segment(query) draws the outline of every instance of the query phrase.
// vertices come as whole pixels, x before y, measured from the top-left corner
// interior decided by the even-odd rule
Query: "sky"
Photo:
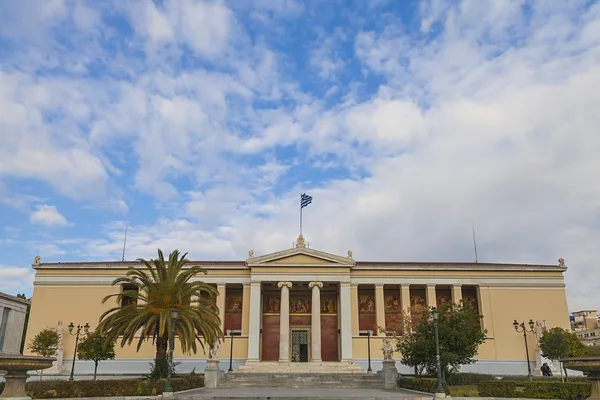
[[[367,0],[103,1],[24,0],[0,2],[0,292],[32,294],[33,258],[39,254],[42,261],[121,260],[125,226],[128,230],[125,259],[152,258],[158,249],[187,251],[194,260],[245,260],[250,249],[259,255],[291,247],[298,234],[300,193],[310,193],[314,202],[304,209],[304,234],[311,248],[343,255],[350,249],[359,261],[474,261],[472,230],[475,226],[479,262],[557,264],[561,256],[569,269],[565,274],[569,309],[600,308],[598,272],[600,233],[600,5],[599,1],[507,0],[417,1]]]

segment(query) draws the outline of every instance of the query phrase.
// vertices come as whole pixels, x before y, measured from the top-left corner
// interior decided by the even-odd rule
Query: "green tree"
[[[94,361],[95,368],[94,369],[94,380],[96,380],[98,365],[100,361],[107,360],[115,358],[114,341],[109,339],[108,336],[98,331],[94,331],[84,337],[82,341],[78,346],[78,358],[81,360],[87,360]]]
[[[171,252],[167,261],[159,248],[158,258],[147,261],[141,258],[142,268],[130,267],[126,275],[113,281],[112,285],[125,284],[132,289],[107,296],[103,299],[103,303],[111,299],[116,299],[118,305],[109,309],[101,315],[97,330],[104,333],[112,340],[120,339],[120,345],[130,344],[137,338],[137,351],[145,341],[151,339],[156,347],[155,364],[162,364],[167,356],[167,350],[173,322],[170,311],[175,308],[180,312],[175,324],[175,330],[183,352],[197,352],[196,340],[204,350],[205,343],[211,344],[223,338],[216,300],[217,290],[212,286],[192,279],[201,274],[206,274],[205,270],[199,266],[188,266],[187,253],[180,256],[179,250]],[[197,301],[191,304],[192,297]],[[121,306],[124,299],[126,304]]]
[[[473,308],[460,302],[459,304],[442,304],[438,309],[439,318],[438,323],[440,354],[440,362],[443,374],[445,375],[452,370],[457,370],[460,366],[474,363],[479,347],[486,339],[486,331],[482,330],[479,323],[480,316]],[[426,370],[430,373],[434,373],[437,367],[435,346],[434,325],[432,314],[432,309],[425,309],[420,317],[419,321],[413,329],[398,340],[397,349],[401,354],[403,358],[401,362],[406,365],[414,367],[419,371]]]
[[[60,338],[58,333],[54,330],[49,328],[45,328],[32,338],[30,342],[28,347],[32,353],[45,357],[54,357],[57,352]],[[42,379],[43,371],[42,369],[40,376],[40,380]]]
[[[568,379],[567,371],[559,360],[564,358],[579,357],[585,355],[585,347],[574,333],[565,330],[559,327],[555,327],[546,331],[540,339],[540,343],[539,346],[543,356],[553,361],[559,361],[560,363],[561,379],[563,379],[563,370]]]

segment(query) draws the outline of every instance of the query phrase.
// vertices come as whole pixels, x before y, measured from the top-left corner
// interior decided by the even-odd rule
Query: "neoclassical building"
[[[208,273],[197,278],[216,286],[219,293],[217,301],[226,338],[220,348],[221,367],[227,370],[231,353],[233,367],[277,369],[279,365],[353,365],[367,369],[369,344],[373,371],[379,370],[383,357],[381,347],[385,332],[374,327],[385,328],[416,307],[435,306],[443,302],[467,300],[479,310],[482,329],[487,330],[487,340],[480,348],[476,363],[462,370],[506,374],[523,374],[527,372],[524,337],[513,329],[513,321],[535,321],[537,326],[570,328],[563,273],[567,270],[562,260],[556,265],[471,263],[385,262],[356,261],[351,252],[342,256],[319,251],[308,247],[300,234],[293,248],[259,256],[250,251],[247,259],[238,261],[195,261],[190,264],[202,266]],[[53,373],[67,373],[71,365],[75,341],[66,328],[71,321],[74,325],[89,323],[92,330],[97,326],[99,317],[109,305],[100,303],[105,296],[127,288],[110,286],[114,279],[125,274],[128,267],[141,265],[134,261],[42,263],[37,256],[33,267],[36,271],[30,318],[27,333],[28,340],[43,328],[56,327],[62,335],[59,362]],[[146,373],[154,354],[153,345],[149,342],[137,353],[135,346],[117,347],[117,359],[100,363],[99,373]],[[175,353],[179,371],[203,370],[207,357],[206,353],[182,354],[177,347]],[[535,333],[527,336],[532,367],[540,366]],[[90,373],[93,365],[77,360],[76,373]],[[400,364],[401,355],[395,354],[399,371],[411,371]]]

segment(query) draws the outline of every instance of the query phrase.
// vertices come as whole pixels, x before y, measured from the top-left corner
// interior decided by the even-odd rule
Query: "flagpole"
[[[302,235],[302,207],[303,209],[302,204],[302,194],[301,194],[300,211],[300,235]]]

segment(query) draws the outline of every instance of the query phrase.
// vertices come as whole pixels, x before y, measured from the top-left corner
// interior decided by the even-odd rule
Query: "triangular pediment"
[[[308,248],[294,248],[282,251],[248,259],[248,264],[252,266],[265,266],[270,265],[277,266],[294,265],[292,266],[309,265],[338,266],[350,267],[356,264],[352,258],[340,256]]]

